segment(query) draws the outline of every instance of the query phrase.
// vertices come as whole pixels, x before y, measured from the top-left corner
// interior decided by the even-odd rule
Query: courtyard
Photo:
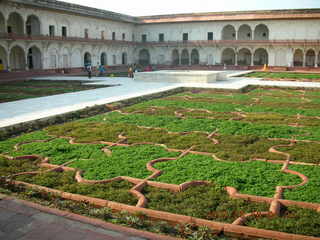
[[[104,99],[111,111],[107,113],[47,127],[43,129],[0,141],[0,175],[7,177],[1,183],[1,192],[78,213],[137,228],[188,239],[195,231],[206,239],[221,238],[226,239],[235,235],[240,238],[252,228],[257,228],[252,237],[271,238],[279,235],[273,231],[320,238],[320,206],[319,189],[320,162],[319,155],[320,133],[319,129],[320,117],[320,95],[317,83],[265,81],[240,77],[212,84],[134,83],[145,88],[139,95],[185,87],[178,93],[124,106],[117,101],[127,99],[130,94],[128,89],[122,98]],[[112,79],[124,85],[131,84],[128,80]],[[117,94],[118,87],[106,88]],[[104,88],[82,92],[102,91]]]

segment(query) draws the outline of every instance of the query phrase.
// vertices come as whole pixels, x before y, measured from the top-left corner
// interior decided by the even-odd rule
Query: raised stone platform
[[[143,72],[139,72],[134,74],[134,81],[160,82],[164,82],[185,83],[212,83],[221,80],[226,80],[229,73],[226,71],[191,71],[187,70],[183,71],[171,70],[161,70],[163,71]]]

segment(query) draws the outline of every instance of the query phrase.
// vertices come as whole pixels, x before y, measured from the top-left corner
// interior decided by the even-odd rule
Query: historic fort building
[[[79,69],[90,61],[94,67],[100,64],[107,65],[126,65],[134,63],[168,65],[226,65],[240,68],[244,66],[252,67],[267,64],[271,66],[302,67],[317,67],[320,63],[320,9],[286,10],[233,12],[165,15],[158,16],[134,17],[107,11],[51,0],[0,0],[0,58],[5,67],[10,70],[51,69]]]

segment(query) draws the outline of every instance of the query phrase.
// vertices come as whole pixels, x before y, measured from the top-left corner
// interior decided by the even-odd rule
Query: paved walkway
[[[96,89],[78,92],[24,100],[0,104],[0,128],[28,121],[39,119],[77,110],[96,105],[100,105],[127,99],[169,90],[179,87],[213,88],[224,89],[240,89],[248,85],[276,86],[299,87],[320,87],[320,83],[305,82],[273,81],[263,81],[257,79],[238,77],[231,77],[229,80],[206,84],[198,83],[179,83],[157,82],[138,82],[128,78],[92,78],[93,84],[103,84],[108,85],[113,84],[119,86]],[[89,80],[85,77],[43,77],[37,79],[54,80]],[[233,74],[236,72],[230,72]]]
[[[137,230],[108,223],[98,220],[54,209],[50,209],[36,204],[10,198],[6,197],[0,195],[0,240],[145,240],[149,239],[160,240],[177,240],[177,238],[170,237]]]

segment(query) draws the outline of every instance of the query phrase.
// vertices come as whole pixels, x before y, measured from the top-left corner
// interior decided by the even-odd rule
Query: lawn
[[[247,77],[262,78],[266,80],[280,80],[299,81],[303,81],[320,82],[320,74],[316,73],[304,73],[284,72],[254,72],[246,75],[244,76]]]
[[[53,95],[67,93],[76,92],[86,90],[97,89],[95,88],[109,87],[104,85],[84,85],[85,81],[56,81],[34,80],[25,80],[27,81],[2,83],[0,86],[0,103],[15,101],[25,99],[40,97]]]
[[[241,216],[255,212],[268,212],[271,204],[266,201],[258,202],[231,198],[224,187],[234,187],[239,193],[269,198],[275,197],[277,186],[294,186],[289,189],[285,189],[280,199],[320,204],[320,164],[319,150],[320,142],[320,93],[315,90],[302,90],[271,88],[257,88],[245,93],[235,93],[213,90],[201,90],[187,91],[176,95],[144,102],[105,114],[49,127],[43,130],[0,141],[0,175],[7,176],[29,171],[38,171],[37,175],[24,174],[12,178],[17,180],[63,191],[113,201],[130,205],[136,205],[139,199],[128,190],[148,179],[148,183],[138,191],[148,200],[145,208],[227,223],[231,223]],[[263,214],[248,218],[244,224],[248,226],[297,234],[320,237],[319,224],[320,214],[313,210],[296,206],[282,207],[281,214],[276,216],[263,216]],[[50,164],[69,166],[72,170],[53,172],[39,165],[45,157]],[[192,181],[201,181],[201,185],[192,186],[180,192],[170,191],[166,186],[173,186],[180,189],[178,185]],[[94,180],[96,184],[78,183],[75,179],[76,170],[87,180]],[[288,169],[307,176],[308,181],[302,185],[303,179],[296,174],[282,171],[287,159]],[[106,183],[102,181],[120,177],[122,178]],[[301,228],[294,228],[296,218]],[[25,156],[34,156],[31,160]]]

